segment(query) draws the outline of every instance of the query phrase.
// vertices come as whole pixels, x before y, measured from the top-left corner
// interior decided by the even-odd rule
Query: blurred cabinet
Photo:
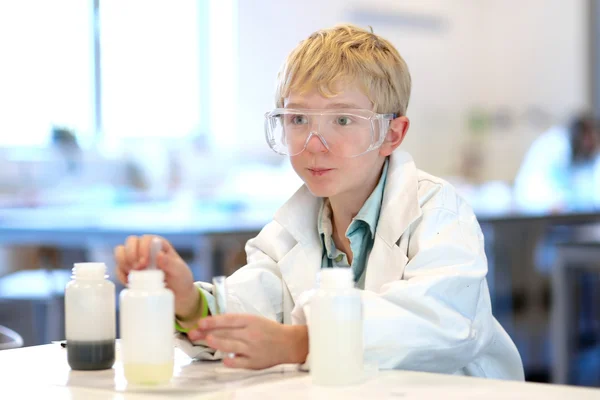
[[[593,386],[600,386],[600,242],[591,243],[572,243],[559,245],[555,267],[552,274],[553,290],[552,343],[553,366],[552,370],[553,382],[564,384],[573,384]]]

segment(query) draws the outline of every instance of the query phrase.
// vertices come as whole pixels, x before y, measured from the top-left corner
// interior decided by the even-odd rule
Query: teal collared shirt
[[[379,218],[387,174],[389,159],[386,158],[380,179],[377,185],[358,213],[353,219],[344,235],[349,239],[352,253],[352,265],[349,264],[346,254],[336,248],[332,235],[333,231],[331,215],[332,211],[328,199],[324,200],[319,213],[318,220],[318,230],[321,238],[323,250],[322,264],[322,268],[341,267],[351,267],[353,271],[355,282],[359,282],[364,275],[367,258],[373,246],[377,224]]]

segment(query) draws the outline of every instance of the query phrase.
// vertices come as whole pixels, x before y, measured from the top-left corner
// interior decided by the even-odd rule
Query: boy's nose
[[[312,131],[309,136],[306,143],[306,150],[312,153],[323,153],[329,151],[323,138],[316,132]]]

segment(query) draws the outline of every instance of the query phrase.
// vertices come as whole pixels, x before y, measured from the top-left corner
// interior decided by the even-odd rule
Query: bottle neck
[[[104,280],[107,278],[106,271],[106,265],[103,263],[75,263],[72,272],[72,278],[76,280]]]
[[[161,270],[142,270],[140,271],[130,271],[128,279],[128,285],[130,289],[155,290],[161,289],[165,287],[164,278],[164,272]]]

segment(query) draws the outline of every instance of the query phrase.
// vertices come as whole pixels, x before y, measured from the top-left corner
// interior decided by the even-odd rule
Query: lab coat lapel
[[[299,243],[281,260],[279,264],[283,279],[295,303],[297,302],[301,294],[309,290],[316,288],[317,274],[321,267],[321,250],[320,246],[313,246],[307,247]]]
[[[302,293],[316,287],[316,278],[322,262],[322,251],[317,228],[318,213],[323,200],[314,196],[303,185],[277,212],[274,219],[282,225],[298,242],[278,263],[283,279],[295,302]]]
[[[396,245],[389,246],[385,241],[380,238],[376,238],[370,255],[368,260],[368,264],[366,269],[365,290],[379,292],[381,288],[385,283],[395,281],[401,279],[408,259],[405,251]]]
[[[390,155],[390,162],[374,244],[368,260],[364,289],[379,292],[385,283],[401,279],[408,259],[408,240],[401,240],[411,223],[418,219],[422,214],[419,203],[418,194],[418,172],[412,158],[406,152],[398,152]]]

